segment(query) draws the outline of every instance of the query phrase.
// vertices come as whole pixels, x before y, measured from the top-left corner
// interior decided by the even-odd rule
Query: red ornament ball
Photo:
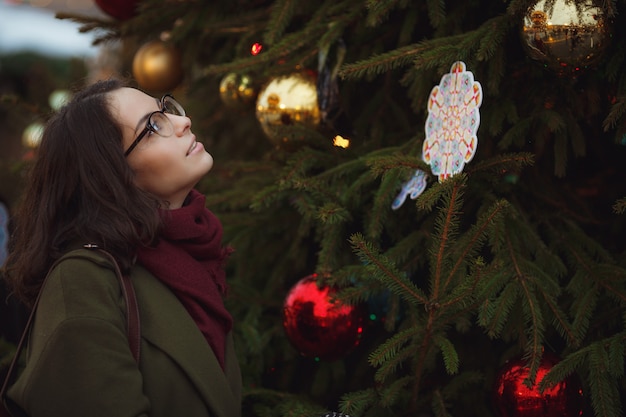
[[[559,360],[556,356],[549,354],[544,354],[537,373],[535,383],[530,389],[524,382],[529,374],[529,368],[524,360],[520,358],[507,362],[497,375],[494,393],[494,403],[498,413],[502,417],[578,417],[582,415],[582,390],[581,385],[577,378],[570,376],[552,387],[545,389],[542,394],[538,388],[538,384]]]
[[[337,289],[326,286],[318,286],[316,273],[299,280],[290,290],[284,302],[283,315],[283,325],[288,338],[294,347],[303,355],[309,357],[316,357],[326,360],[335,360],[340,359],[359,344],[363,329],[365,313],[361,306],[352,306],[333,299]]]
[[[127,20],[135,16],[137,11],[137,5],[139,2],[139,0],[95,0],[95,2],[102,11],[111,16],[117,19],[122,21]]]

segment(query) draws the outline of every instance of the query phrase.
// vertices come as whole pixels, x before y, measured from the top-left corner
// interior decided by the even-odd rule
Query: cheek
[[[145,154],[130,163],[131,168],[135,174],[135,184],[139,187],[154,194],[161,195],[168,190],[173,182],[176,182],[180,169],[175,160],[172,158],[171,153],[165,153],[160,155],[151,157]]]

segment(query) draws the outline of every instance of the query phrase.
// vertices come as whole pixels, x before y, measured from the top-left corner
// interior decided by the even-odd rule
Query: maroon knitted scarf
[[[206,198],[196,190],[192,190],[185,205],[178,209],[160,211],[164,226],[160,239],[155,246],[138,250],[138,261],[172,290],[187,310],[212,348],[220,364],[224,369],[225,337],[232,327],[232,317],[225,308],[222,297],[226,294],[227,286],[223,266],[232,249],[222,247],[222,226],[219,220],[205,205]]]

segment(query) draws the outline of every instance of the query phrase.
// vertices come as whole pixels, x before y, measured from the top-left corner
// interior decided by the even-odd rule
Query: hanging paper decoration
[[[474,80],[473,73],[466,70],[466,65],[461,61],[457,61],[452,65],[450,73],[443,76],[439,85],[434,87],[431,92],[428,103],[428,115],[425,126],[426,139],[423,144],[422,154],[423,160],[431,166],[432,174],[437,175],[440,182],[453,175],[462,172],[464,165],[472,159],[476,151],[477,143],[477,132],[480,122],[479,108],[482,102],[483,93],[480,83]]]
[[[418,169],[408,181],[404,183],[400,192],[397,196],[392,203],[391,208],[394,210],[396,210],[402,206],[408,196],[414,200],[423,193],[427,185],[427,175],[423,170]]]

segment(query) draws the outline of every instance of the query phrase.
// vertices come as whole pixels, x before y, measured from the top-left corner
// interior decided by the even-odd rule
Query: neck
[[[166,199],[162,199],[161,208],[165,210],[170,210],[177,209],[183,207],[188,196],[191,190],[185,190],[185,191],[170,197]]]

